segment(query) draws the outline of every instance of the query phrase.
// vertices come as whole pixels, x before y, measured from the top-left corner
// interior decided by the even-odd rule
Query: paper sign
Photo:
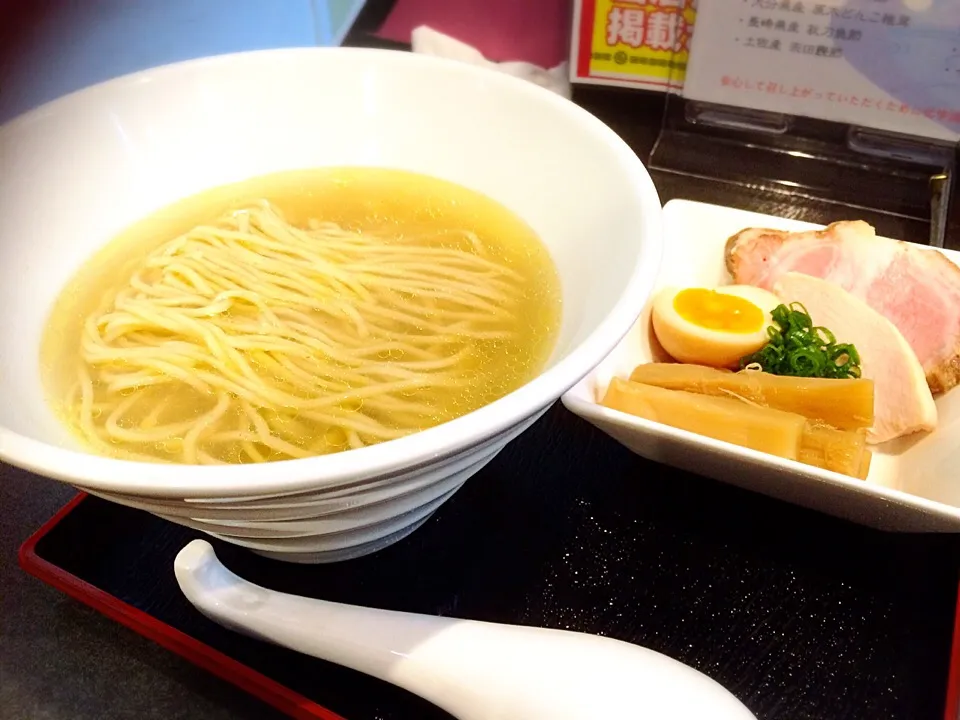
[[[578,0],[575,7],[572,49],[571,78],[573,82],[626,86],[660,90],[677,90],[683,86],[696,11],[696,0]]]
[[[806,116],[945,141],[960,140],[960,0],[700,0],[697,25],[683,95],[689,99]]]

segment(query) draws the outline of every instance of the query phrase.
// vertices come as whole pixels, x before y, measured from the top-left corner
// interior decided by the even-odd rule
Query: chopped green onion
[[[781,304],[770,313],[775,324],[767,328],[769,342],[758,351],[741,359],[739,368],[758,367],[768,373],[784,376],[829,378],[834,379],[857,378],[861,376],[860,357],[854,345],[847,343],[837,343],[835,335],[825,327],[814,326],[811,317],[802,304],[795,302],[788,305]]]

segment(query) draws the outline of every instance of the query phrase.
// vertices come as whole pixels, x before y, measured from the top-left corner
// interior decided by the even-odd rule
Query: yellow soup
[[[200,464],[263,462],[311,456],[359,447],[406,435],[466,414],[518,388],[541,372],[555,343],[561,319],[560,281],[548,252],[531,228],[506,208],[487,197],[443,180],[401,171],[362,167],[283,172],[215,189],[168,206],[125,231],[82,267],[56,301],[41,348],[42,372],[49,400],[61,419],[96,452],[120,458]]]

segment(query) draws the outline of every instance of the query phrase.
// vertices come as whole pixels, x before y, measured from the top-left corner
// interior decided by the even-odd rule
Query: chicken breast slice
[[[937,410],[922,367],[912,349],[896,326],[864,302],[834,283],[800,273],[791,272],[782,275],[772,289],[785,303],[798,302],[805,307],[815,325],[824,327],[833,332],[839,342],[852,343],[860,354],[862,377],[873,380],[875,392],[875,424],[868,432],[868,441],[877,444],[917,432],[934,430],[937,425]]]

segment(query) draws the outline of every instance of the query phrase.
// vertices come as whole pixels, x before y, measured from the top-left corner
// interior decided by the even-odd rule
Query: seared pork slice
[[[755,228],[743,230],[729,239],[726,248],[726,265],[736,284],[752,284],[769,290],[785,273],[797,272],[827,280],[840,286],[863,301],[894,324],[913,349],[924,370],[929,387],[935,393],[945,392],[960,383],[960,269],[938,251],[918,245],[876,237],[873,227],[863,221],[836,222],[823,230],[795,233]]]
[[[912,349],[897,328],[889,321],[862,301],[834,283],[804,274],[791,272],[781,276],[773,286],[773,291],[786,302],[799,302],[803,304],[815,325],[826,327],[834,333],[839,342],[852,343],[860,354],[862,376],[874,381],[874,424],[866,436],[870,443],[880,443],[915,432],[933,430],[937,424],[937,410],[923,370]]]

